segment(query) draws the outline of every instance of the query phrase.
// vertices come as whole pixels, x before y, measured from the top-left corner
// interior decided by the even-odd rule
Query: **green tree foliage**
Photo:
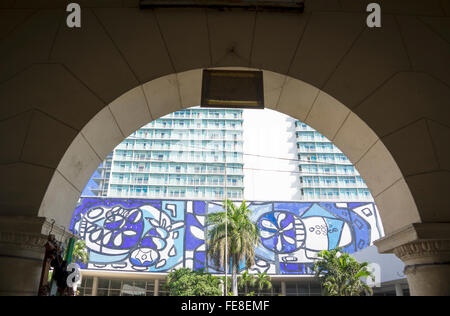
[[[203,271],[204,270],[194,271],[188,268],[180,268],[169,273],[167,277],[167,287],[170,296],[222,296],[221,285],[221,279]]]
[[[88,263],[89,259],[89,255],[87,251],[85,241],[83,240],[77,240],[74,245],[74,248],[72,256],[72,262],[75,262]]]
[[[227,210],[227,215],[228,255],[225,259],[225,212],[220,212],[209,214],[207,220],[208,224],[213,226],[209,231],[208,250],[208,254],[213,261],[216,267],[224,267],[226,259],[232,269],[232,283],[231,287],[234,296],[238,296],[237,274],[240,263],[244,262],[246,269],[254,265],[255,251],[255,247],[260,243],[257,225],[250,220],[250,211],[247,207],[244,200],[239,207],[236,207],[233,202],[229,200],[224,200],[224,206]]]
[[[255,281],[254,283],[257,290],[258,296],[260,296],[264,289],[266,289],[270,290],[272,288],[271,277],[265,272],[261,272],[263,273],[257,273],[257,275],[255,277]]]
[[[372,278],[374,281],[374,276],[368,269],[368,262],[359,263],[347,253],[342,253],[340,248],[335,249],[330,251],[326,250],[322,251],[318,254],[318,259],[314,264],[314,269],[318,278],[319,278],[323,288],[323,294],[329,296],[349,296],[372,295],[372,290],[361,278]]]
[[[250,288],[254,287],[256,279],[252,274],[249,274],[248,270],[245,270],[238,278],[238,288],[242,290],[243,290],[246,295],[249,293],[249,288]]]
[[[258,295],[258,296],[262,295],[264,289],[270,290],[272,288],[271,277],[265,272],[254,274],[250,274],[247,270],[238,277],[238,286],[241,291],[245,293],[246,296],[253,296]]]

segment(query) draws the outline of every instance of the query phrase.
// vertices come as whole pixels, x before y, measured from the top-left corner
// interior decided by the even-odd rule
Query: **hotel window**
[[[92,294],[93,277],[83,277],[80,285],[77,290],[78,290],[80,296],[91,296]]]

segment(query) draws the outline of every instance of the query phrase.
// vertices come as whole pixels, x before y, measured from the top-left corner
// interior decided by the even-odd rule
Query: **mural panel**
[[[182,267],[197,269],[207,268],[211,272],[218,272],[207,259],[205,239],[207,235],[206,218],[208,213],[223,211],[221,201],[165,200],[91,198],[82,198],[73,215],[70,230],[85,240],[90,256],[90,263],[81,267],[91,269],[152,272],[165,272]],[[270,274],[313,274],[312,268],[313,259],[320,250],[342,247],[347,252],[352,253],[368,246],[375,240],[383,236],[382,226],[374,203],[323,203],[301,202],[264,202],[253,201],[247,203],[252,212],[251,220],[259,226],[261,244],[256,250],[255,265],[249,270],[253,272],[266,272]]]

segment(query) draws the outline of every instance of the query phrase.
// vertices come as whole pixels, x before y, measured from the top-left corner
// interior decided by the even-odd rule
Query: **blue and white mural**
[[[207,235],[206,214],[223,210],[221,201],[121,199],[99,198],[82,198],[74,213],[71,224],[71,231],[85,240],[90,256],[90,262],[83,268],[109,270],[155,272],[166,272],[174,268],[187,267],[194,269],[206,268],[211,272],[217,272],[211,263],[207,261],[205,239]],[[374,203],[322,203],[300,202],[248,202],[248,206],[252,211],[252,219],[259,227],[261,244],[256,250],[256,263],[250,272],[266,272],[270,274],[313,274],[312,269],[313,259],[320,250],[342,247],[346,252],[353,253],[368,246],[375,240],[383,236],[383,229]]]

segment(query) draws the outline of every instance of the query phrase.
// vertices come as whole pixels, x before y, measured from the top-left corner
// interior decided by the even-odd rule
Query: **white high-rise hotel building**
[[[395,290],[400,293],[407,282],[398,274],[404,267],[393,255],[384,259],[379,256],[375,248],[368,246],[383,234],[383,229],[371,207],[373,199],[356,169],[340,150],[327,139],[307,125],[283,114],[270,110],[256,110],[191,108],[169,114],[146,125],[131,135],[115,148],[108,156],[91,178],[82,195],[112,198],[121,198],[118,209],[109,209],[108,200],[104,206],[107,213],[128,214],[127,205],[133,204],[137,200],[146,199],[163,201],[144,201],[170,205],[191,205],[191,213],[195,204],[207,200],[207,212],[212,211],[226,195],[236,201],[256,201],[250,206],[284,204],[289,211],[288,202],[337,202],[321,204],[351,209],[367,220],[366,238],[360,233],[354,249],[362,245],[368,249],[358,257],[361,261],[384,262],[383,276],[387,291],[395,285]],[[164,273],[145,273],[159,271],[157,266],[140,267],[141,260],[143,237],[137,246],[123,249],[125,258],[120,261],[110,260],[109,255],[92,251],[92,261],[87,268],[82,270],[84,280],[80,287],[81,295],[166,295],[164,288]],[[274,289],[265,295],[319,295],[321,291],[319,283],[310,277],[306,268],[311,262],[304,249],[285,254],[276,254],[274,263],[267,261],[271,273],[281,273],[272,279]],[[308,235],[308,249],[327,249],[331,242],[343,244],[352,240],[349,225],[355,225],[354,232],[364,230],[365,224],[343,220],[341,232],[337,240],[333,230]],[[339,219],[324,218],[317,215],[299,218],[297,222],[338,226]],[[294,269],[285,274],[279,272],[286,259],[293,260],[286,263]],[[165,260],[170,257],[169,251],[174,247],[158,251]],[[319,203],[291,203],[313,206],[316,213]],[[106,245],[105,249],[116,251],[117,245]],[[179,243],[178,249],[186,256],[183,243]],[[197,229],[200,241],[205,238],[201,229]],[[137,272],[133,280],[129,280],[130,271]],[[111,229],[103,226],[98,231],[107,232]],[[184,259],[178,262],[186,267],[188,262]],[[125,221],[125,217],[118,216],[119,221]],[[262,254],[271,249],[264,248]],[[93,221],[90,227],[97,227]],[[189,250],[191,257],[195,251]],[[157,213],[158,209],[149,207]],[[225,188],[225,170],[227,179]]]
[[[283,114],[270,110],[244,110],[191,108],[173,113],[151,122],[131,135],[115,148],[94,174],[83,192],[84,196],[188,199],[200,199],[217,200],[225,197],[225,163],[227,178],[226,190],[228,197],[235,200],[314,201],[374,201],[359,173],[344,154],[324,136],[305,124]]]
[[[349,202],[354,201],[374,201],[364,181],[356,169],[344,154],[324,136],[307,125],[281,113],[270,110],[248,110],[243,113],[244,139],[244,168],[245,198],[249,200],[341,201]]]

